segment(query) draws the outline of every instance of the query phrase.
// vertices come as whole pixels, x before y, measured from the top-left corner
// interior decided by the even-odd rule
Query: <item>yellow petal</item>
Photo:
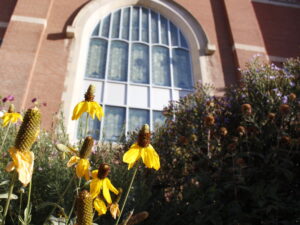
[[[6,167],[6,171],[9,172],[13,171],[15,168],[14,162],[9,162]]]
[[[96,102],[94,102],[93,106],[95,111],[96,117],[99,119],[97,120],[101,120],[101,119],[104,115],[102,107]]]
[[[72,120],[76,120],[81,116],[84,111],[81,109],[84,107],[84,103],[86,102],[83,101],[79,103],[75,106],[75,107],[73,111]]]
[[[111,214],[114,219],[117,219],[115,218],[120,216],[120,214],[119,205],[117,203],[113,203],[112,205],[111,203],[110,210]]]
[[[68,162],[67,165],[67,167],[70,167],[77,163],[79,161],[80,157],[76,156],[72,156]]]
[[[97,178],[94,179],[93,178],[90,184],[90,193],[93,199],[97,197],[99,195],[101,188],[102,190],[103,184],[103,180],[101,180]]]
[[[76,170],[76,174],[78,178],[80,178],[84,176],[88,173],[89,173],[90,164],[88,160],[86,159],[80,159],[77,165]],[[89,180],[89,176],[88,174],[88,178]]]
[[[5,127],[8,125],[11,119],[10,113],[5,113],[3,117],[2,118],[3,121],[2,126]]]
[[[112,185],[111,181],[107,178],[103,179],[106,181],[103,181],[107,183],[106,184],[109,190],[113,192],[114,194],[118,195],[119,193],[119,191]]]
[[[88,111],[87,111],[93,120],[95,118],[96,108],[95,109],[95,104],[98,104],[95,102],[88,102]]]
[[[93,170],[92,173],[91,177],[92,175],[92,178],[98,178],[98,170]]]
[[[151,168],[155,168],[153,169],[158,170],[160,167],[160,161],[159,156],[156,152],[151,144],[148,144],[150,145],[146,148],[143,148],[141,152],[142,159],[146,166],[146,167]]]
[[[134,144],[130,147],[130,148],[123,156],[123,162],[130,164],[128,165],[128,169],[132,168],[132,167],[135,163],[140,157],[140,148],[136,143]]]
[[[27,186],[30,182],[32,177],[34,160],[34,153],[30,151],[28,151],[22,152],[15,148],[12,148],[8,150],[13,160],[15,166],[18,173],[20,182],[25,186]]]
[[[111,204],[112,202],[111,197],[109,191],[109,189],[107,183],[108,178],[104,178],[106,179],[103,179],[103,195],[107,203]]]
[[[104,215],[102,214],[106,214],[107,210],[107,208],[104,201],[103,202],[100,198],[96,198],[94,201],[94,207],[96,211],[97,211],[99,216]]]

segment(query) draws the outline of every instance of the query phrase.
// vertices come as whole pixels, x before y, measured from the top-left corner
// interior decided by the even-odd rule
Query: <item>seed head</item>
[[[268,116],[268,120],[273,121],[275,119],[276,115],[275,113],[269,113]]]
[[[85,94],[84,97],[85,95],[85,101],[93,101],[95,96],[95,89],[96,89],[94,85],[89,85],[88,89]]]
[[[150,129],[148,124],[144,124],[139,132],[137,142],[139,146],[144,148],[148,146],[149,145],[151,140],[151,136]]]
[[[293,101],[297,98],[296,94],[292,93],[289,95],[289,99],[292,101]]]
[[[241,108],[243,114],[248,115],[250,115],[252,112],[252,106],[249,104],[243,104]]]
[[[91,136],[87,136],[85,139],[83,144],[79,153],[80,158],[84,159],[88,158],[91,152],[94,142],[93,138]]]
[[[281,104],[279,109],[282,114],[288,114],[290,110],[290,106],[287,104]]]
[[[214,125],[215,121],[215,120],[214,116],[210,114],[211,115],[207,115],[204,120],[204,121],[207,126],[211,126]]]
[[[15,108],[13,104],[10,104],[8,111],[8,113],[14,113],[15,112]]]
[[[103,179],[108,176],[108,175],[110,171],[110,166],[108,164],[104,163],[100,164],[100,165],[98,169],[98,177],[99,179]]]
[[[242,126],[239,126],[237,129],[238,134],[241,136],[245,135],[246,133],[246,128]]]
[[[32,109],[28,109],[25,115],[22,123],[17,135],[15,142],[15,146],[18,150],[22,151],[26,151],[29,150],[36,139],[37,135],[38,135],[40,126],[41,116],[40,112],[38,108],[34,108]]]
[[[79,195],[76,200],[76,207],[77,221],[77,225],[92,225],[93,221],[93,200],[90,194],[87,190],[84,190],[80,192]]]
[[[228,130],[224,127],[221,127],[219,131],[221,136],[226,136],[228,134]]]

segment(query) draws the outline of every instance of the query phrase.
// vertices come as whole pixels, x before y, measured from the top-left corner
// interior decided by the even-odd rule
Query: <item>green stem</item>
[[[132,176],[128,189],[123,203],[121,209],[120,214],[115,224],[116,225],[118,225],[119,221],[121,217],[126,204],[127,200],[133,184],[133,182],[137,173],[138,169],[138,165],[136,165],[135,169]]]
[[[14,172],[13,174],[9,188],[8,196],[5,207],[2,221],[2,225],[6,224],[5,223],[6,218],[8,210],[10,203],[11,197],[13,190],[17,175],[17,172]]]
[[[11,124],[11,122],[9,122],[6,132],[1,145],[0,150],[1,152],[4,145],[9,131]]]
[[[23,196],[23,192],[20,193],[20,197],[19,210],[19,214],[18,212],[19,218],[21,216],[22,204]],[[18,225],[20,224],[20,220],[18,220]]]
[[[76,199],[77,198],[79,194],[79,191],[80,187],[82,178],[79,178],[78,187],[76,187],[76,198],[74,199],[73,202],[71,209],[68,216],[66,224],[68,224],[72,215],[75,205],[76,201]]]
[[[31,194],[32,190],[32,179],[29,185],[28,198],[27,200],[26,213],[24,216],[25,223],[30,222],[28,218],[30,217],[31,210],[30,209]],[[30,223],[26,224],[26,225],[30,225],[28,224]]]

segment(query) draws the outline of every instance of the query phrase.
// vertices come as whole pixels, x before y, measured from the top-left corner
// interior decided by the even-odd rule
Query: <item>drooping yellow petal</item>
[[[10,116],[8,114],[7,116],[7,112],[2,118],[3,121],[2,126],[5,127],[9,124],[10,120]]]
[[[27,186],[30,182],[32,177],[34,160],[34,153],[30,151],[19,151],[19,150],[15,148],[12,148],[8,150],[13,160],[14,165],[18,173],[20,182],[25,186]]]
[[[13,171],[15,168],[14,162],[9,162],[6,167],[6,171],[9,172]]]
[[[91,175],[93,179],[94,178],[97,178],[98,176],[98,170],[93,170]]]
[[[149,146],[145,148],[142,148],[141,154],[143,162],[145,163],[146,167],[151,168],[155,168],[153,169],[158,170],[160,167],[160,161],[159,156],[156,152],[151,144],[149,144]]]
[[[97,103],[96,103],[95,107],[96,113],[96,118],[97,116],[98,120],[102,120],[101,119],[104,115],[104,113],[102,107]]]
[[[72,120],[76,120],[81,116],[84,111],[82,109],[84,105],[84,101],[79,103],[75,106],[75,107],[73,111]]]
[[[78,163],[78,162],[80,159],[80,157],[76,156],[72,156],[68,162],[67,165],[67,167],[70,167],[77,163]]]
[[[99,198],[96,198],[94,201],[94,207],[96,211],[97,211],[99,216],[104,215],[102,214],[106,214],[107,210],[107,208],[104,201]]]
[[[128,169],[132,168],[135,163],[140,157],[141,156],[140,152],[140,148],[137,144],[136,142],[135,144],[133,144],[130,148],[123,156],[123,162],[128,163]]]
[[[111,204],[110,208],[110,212],[113,218],[115,219],[120,216],[120,214],[119,205],[116,203],[112,203],[114,204]]]
[[[22,115],[21,115],[18,113],[11,113],[12,115],[11,121],[12,123],[16,123],[18,120],[23,121],[23,119]]]
[[[108,178],[104,178],[103,181],[103,195],[107,203],[111,204],[112,202],[109,190],[107,183],[107,180],[109,180]]]
[[[89,161],[86,159],[80,159],[77,165],[76,170],[76,174],[78,178],[80,178],[84,176],[87,176],[85,175],[90,173],[89,172],[90,165]],[[86,180],[89,180],[89,175],[87,175],[88,179]]]
[[[2,120],[2,126],[5,127],[10,123],[15,123],[19,120],[22,121],[23,119],[21,115],[22,114],[16,113],[7,113],[9,112],[5,113],[3,117],[2,118],[3,122]]]
[[[99,195],[101,188],[102,190],[103,184],[103,180],[101,180],[97,178],[94,179],[93,178],[90,184],[90,192],[93,199],[97,197]]]
[[[98,103],[95,102],[88,102],[88,104],[89,108],[87,112],[88,112],[92,119],[96,118],[95,117],[96,110],[95,105],[96,104]]]
[[[106,182],[106,184],[109,190],[113,192],[114,194],[118,195],[119,193],[119,191],[112,185],[111,181],[107,178],[106,179],[105,177],[104,182]]]

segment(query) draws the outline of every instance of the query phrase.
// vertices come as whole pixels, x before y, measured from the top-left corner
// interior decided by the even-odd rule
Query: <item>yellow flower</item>
[[[33,171],[34,159],[34,153],[30,151],[20,151],[14,147],[13,147],[9,149],[9,151],[10,155],[13,160],[13,161],[8,163],[8,164],[5,171],[10,172],[16,169],[18,173],[20,182],[25,186],[26,186],[30,183]]]
[[[128,151],[123,155],[123,162],[128,163],[128,169],[132,168],[136,162],[137,161],[138,161],[141,157],[143,161],[147,168],[153,168],[157,171],[160,167],[160,161],[159,156],[153,147],[150,143],[150,134],[149,127],[146,123],[142,128],[139,133],[138,137],[138,141],[132,145]]]
[[[90,164],[89,160],[87,158],[89,157],[91,150],[93,146],[94,141],[92,137],[91,136],[87,136],[89,137],[86,137],[82,146],[79,153],[79,156],[76,155],[71,157],[67,164],[67,167],[70,167],[76,164],[77,162],[76,170],[76,174],[78,178],[80,178],[84,176],[86,180],[89,180],[90,178],[89,172]]]
[[[85,112],[87,112],[92,118],[93,119],[95,118],[95,114],[99,121],[104,115],[102,107],[96,102],[94,100],[95,87],[92,85],[90,85],[86,93],[85,94],[85,100],[81,102],[76,105],[73,111],[72,120],[76,120]]]
[[[16,123],[18,120],[23,121],[22,115],[18,114],[20,113],[15,113],[14,110],[14,106],[15,105],[11,104],[7,113],[6,113],[1,117],[3,121],[2,126],[5,127],[10,123]]]
[[[112,204],[112,200],[110,195],[110,191],[111,191],[118,196],[119,192],[112,184],[111,181],[107,178],[110,168],[108,164],[101,164],[98,170],[96,170],[92,171],[92,176],[93,178],[90,184],[90,192],[93,199],[95,198],[94,203],[94,207],[98,213],[100,215],[105,214],[107,211],[107,207],[104,201],[102,200],[105,200],[108,204]],[[103,194],[99,196],[100,192],[101,193]]]

